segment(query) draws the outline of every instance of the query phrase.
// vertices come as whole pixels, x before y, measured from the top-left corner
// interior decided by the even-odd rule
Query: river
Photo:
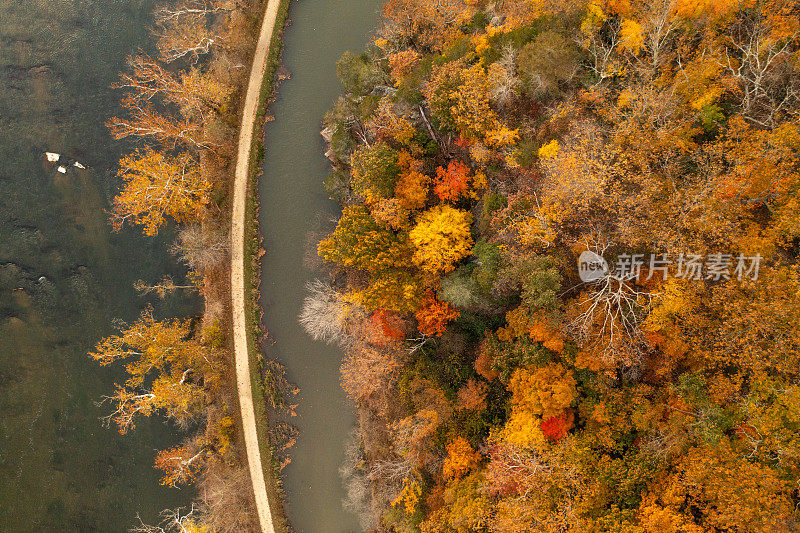
[[[322,117],[342,91],[336,77],[335,62],[345,50],[362,51],[379,21],[380,0],[302,0],[292,4],[289,12],[291,23],[285,32],[283,62],[293,76],[280,85],[278,98],[270,108],[276,119],[266,126],[264,173],[260,183],[261,210],[260,219],[266,253],[262,260],[262,300],[265,324],[275,344],[266,348],[266,354],[277,359],[286,367],[288,379],[300,387],[298,417],[291,420],[300,430],[300,437],[292,452],[293,462],[284,469],[287,510],[291,524],[300,533],[342,533],[360,530],[355,516],[345,511],[341,504],[344,492],[338,470],[344,459],[344,447],[354,424],[354,411],[339,385],[339,362],[342,356],[339,349],[311,340],[297,323],[307,281],[324,274],[308,267],[321,231],[331,230],[331,220],[337,215],[337,207],[323,191],[323,182],[330,170],[320,135]]]
[[[192,492],[161,487],[152,465],[157,450],[176,444],[175,430],[157,419],[141,421],[127,436],[102,427],[99,419],[109,408],[95,404],[121,378],[121,368],[101,368],[85,354],[103,336],[114,333],[114,318],[132,322],[149,302],[155,306],[157,316],[189,316],[199,309],[196,299],[181,296],[161,302],[139,297],[131,285],[138,279],[153,281],[168,273],[180,277],[181,271],[167,252],[169,232],[157,239],[143,238],[137,229],[111,233],[105,212],[118,184],[112,170],[122,151],[129,148],[111,140],[103,123],[119,110],[120,94],[108,88],[124,67],[125,58],[140,47],[149,48],[151,39],[146,27],[153,3],[148,0],[0,0],[0,481],[0,532],[121,532],[134,525],[137,513],[151,523],[162,508],[188,504]],[[92,168],[61,175],[44,162],[43,150],[59,151],[76,157]]]

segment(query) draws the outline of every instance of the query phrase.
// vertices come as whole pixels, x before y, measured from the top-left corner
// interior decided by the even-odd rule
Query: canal
[[[260,184],[260,221],[266,253],[262,260],[262,300],[265,324],[275,344],[265,347],[267,356],[275,358],[286,367],[288,379],[300,387],[298,417],[291,420],[299,429],[300,437],[292,452],[293,462],[284,470],[289,520],[298,533],[342,533],[360,530],[357,519],[341,507],[344,492],[338,470],[344,459],[344,448],[355,421],[354,408],[347,400],[339,384],[339,363],[342,355],[339,349],[311,340],[297,322],[308,280],[325,275],[310,267],[321,232],[332,228],[331,221],[337,214],[337,206],[323,191],[323,182],[330,170],[320,133],[323,115],[333,104],[341,89],[336,77],[335,62],[345,50],[362,51],[377,26],[381,0],[302,0],[292,4],[289,12],[291,21],[285,33],[283,63],[293,76],[280,84],[278,100],[270,106],[275,118],[266,128],[264,172]]]

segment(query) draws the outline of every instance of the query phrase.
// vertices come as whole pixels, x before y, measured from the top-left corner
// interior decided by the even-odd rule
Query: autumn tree
[[[142,53],[128,59],[130,72],[123,74],[113,88],[130,90],[131,105],[141,106],[158,98],[178,106],[184,116],[202,114],[206,106],[216,110],[232,95],[233,88],[222,83],[212,75],[194,67],[187,72],[175,74],[163,67],[159,62]]]
[[[115,197],[112,212],[112,221],[115,227],[119,228],[126,222],[141,224],[146,235],[155,235],[160,227],[166,223],[168,217],[180,222],[189,222],[203,219],[205,208],[209,201],[210,185],[206,182],[193,158],[186,152],[173,157],[148,148],[125,157],[120,162],[118,174],[124,183],[122,191]]]
[[[336,63],[336,68],[337,76],[346,90],[360,96],[367,95],[377,86],[385,82],[385,75],[379,68],[365,57],[356,55],[351,52],[345,52]]]
[[[432,110],[442,124],[468,138],[480,138],[488,131],[494,129],[498,119],[496,112],[491,108],[490,85],[483,67],[476,65],[468,67],[459,62],[451,62],[438,67],[434,72],[426,92]]]
[[[477,199],[476,192],[485,187],[485,175],[479,174],[472,175],[468,166],[461,162],[453,160],[449,163],[446,169],[443,167],[437,167],[434,185],[434,190],[441,200],[453,202],[465,197],[470,197]]]
[[[548,30],[540,34],[531,42],[521,48],[517,60],[519,72],[530,92],[535,94],[539,91],[549,91],[558,88],[559,83],[567,82],[578,73],[578,55],[574,45],[566,38],[554,30]]]
[[[376,136],[387,141],[395,142],[401,145],[409,145],[416,133],[416,129],[411,121],[410,112],[410,107],[403,109],[393,103],[389,97],[382,97],[378,105],[378,108],[373,116],[367,124],[367,129]]]
[[[438,51],[452,42],[459,35],[454,24],[468,17],[469,8],[465,9],[464,4],[455,0],[446,0],[439,2],[432,2],[425,0],[413,0],[409,1],[391,0],[384,5],[384,13],[388,22],[382,26],[381,35],[389,42],[403,41],[407,39],[418,39],[422,45]]]
[[[391,268],[374,275],[365,288],[352,291],[350,295],[354,300],[369,310],[383,309],[400,313],[408,313],[417,311],[424,295],[425,286],[424,281],[418,273],[396,268]]]
[[[104,419],[116,423],[121,434],[134,427],[137,416],[148,417],[158,411],[180,422],[185,422],[197,416],[203,404],[204,391],[215,378],[215,368],[210,350],[191,334],[190,321],[171,320],[155,321],[152,310],[148,308],[133,325],[124,327],[120,335],[108,337],[99,342],[89,355],[103,366],[119,361],[126,361],[127,380],[121,385],[116,383],[114,395],[104,397],[103,403],[111,403],[115,410]]]
[[[179,446],[159,452],[155,461],[155,467],[160,470],[164,471],[164,475],[160,481],[163,486],[177,487],[179,485],[193,482],[198,475],[202,467],[206,450],[197,439],[184,446]]]
[[[395,196],[402,207],[409,210],[416,210],[424,207],[427,201],[431,181],[430,177],[414,169],[411,169],[401,174],[395,187]]]
[[[457,262],[468,255],[473,242],[470,230],[470,226],[473,217],[470,213],[445,205],[441,205],[428,210],[419,217],[416,225],[408,235],[415,248],[413,258],[414,262],[427,272],[434,274],[445,273],[453,270]]]
[[[345,209],[335,230],[330,236],[320,242],[318,251],[325,261],[338,263],[372,272],[376,272],[402,263],[403,259],[407,254],[405,247],[394,232],[380,227],[365,206],[350,206]]]
[[[439,301],[433,294],[429,294],[423,302],[420,308],[415,314],[420,332],[428,336],[440,336],[444,333],[449,322],[458,318],[459,312],[453,308],[446,302]]]
[[[402,206],[401,202],[396,198],[382,198],[376,203],[372,204],[371,208],[371,212],[376,221],[394,230],[401,230],[407,227],[410,212]]]
[[[418,466],[431,464],[436,458],[434,451],[434,445],[431,438],[439,428],[450,420],[453,413],[452,405],[439,385],[426,377],[417,376],[399,385],[399,392],[414,408],[410,414],[393,423],[391,427],[391,436],[395,451],[399,456],[407,458],[412,464]]]
[[[477,472],[460,479],[454,480],[448,484],[443,495],[443,506],[429,516],[420,526],[420,531],[427,533],[456,530],[471,531],[485,529],[489,522],[491,514],[491,506],[488,496],[481,491],[484,483],[483,473]]]
[[[388,58],[391,71],[391,77],[396,80],[399,80],[412,71],[419,63],[422,57],[417,51],[411,49],[398,51],[392,54]]]
[[[129,98],[123,101],[123,105],[128,111],[131,118],[124,118],[114,117],[107,122],[107,126],[110,130],[112,136],[117,140],[133,136],[151,138],[173,149],[180,144],[195,148],[206,148],[212,145],[203,139],[203,132],[200,124],[187,117],[177,118],[171,117],[156,111],[150,103],[138,101],[134,98]]]
[[[402,362],[401,353],[396,344],[388,343],[382,346],[361,344],[357,348],[349,350],[341,366],[341,374],[342,386],[350,398],[356,401],[365,402],[371,399],[375,402],[375,396],[386,393],[397,378]]]
[[[505,429],[508,440],[519,447],[539,447],[543,446],[546,426],[542,428],[542,421],[555,418],[563,414],[577,396],[576,382],[570,371],[560,364],[553,364],[546,367],[529,370],[525,368],[518,368],[512,376],[508,386],[512,394],[512,413]],[[551,432],[551,437],[555,434]]]
[[[523,533],[530,531],[786,531],[794,529],[798,453],[798,304],[797,245],[800,183],[797,60],[800,31],[796,0],[743,4],[720,0],[549,2],[391,1],[385,6],[386,20],[366,54],[345,57],[341,68],[347,91],[328,120],[338,197],[345,205],[343,221],[325,245],[330,260],[348,269],[346,299],[363,307],[380,330],[385,315],[418,326],[419,338],[391,337],[402,358],[378,377],[355,362],[356,355],[379,371],[387,369],[383,352],[349,354],[349,381],[382,401],[369,401],[370,435],[359,458],[367,464],[378,526],[398,531]],[[588,249],[604,257],[611,269],[597,280],[583,282],[575,260]],[[737,276],[743,257],[760,257],[758,277]],[[687,256],[706,271],[687,280]],[[642,257],[639,272],[625,272],[625,263]],[[357,381],[358,375],[370,377],[389,393]]]
[[[480,459],[480,455],[476,452],[465,439],[461,437],[456,437],[447,447],[448,454],[443,465],[443,475],[446,479],[459,478],[463,477],[468,472],[475,467]]]
[[[352,184],[355,194],[362,196],[369,202],[376,201],[380,198],[385,198],[393,195],[395,186],[400,169],[398,165],[397,153],[384,143],[379,143],[373,146],[358,147],[351,157],[352,173]]]
[[[785,493],[785,483],[769,468],[752,463],[732,450],[729,444],[724,442],[712,448],[699,447],[689,450],[672,477],[662,497],[670,503],[688,499],[694,502],[694,507],[701,518],[699,521],[717,529],[736,529],[744,531],[755,531],[774,532],[790,530],[794,521],[791,501]],[[733,476],[735,471],[740,475]]]
[[[486,384],[471,377],[465,385],[461,387],[458,391],[456,406],[458,408],[472,410],[482,410],[486,408],[486,399],[488,388]]]

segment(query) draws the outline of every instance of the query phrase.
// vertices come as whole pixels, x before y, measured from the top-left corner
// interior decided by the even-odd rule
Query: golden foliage
[[[415,226],[409,233],[409,237],[414,247],[413,260],[420,268],[429,273],[434,274],[446,273],[454,269],[456,263],[469,254],[473,243],[470,228],[473,216],[469,213],[446,205],[441,205],[428,210],[419,217]]]
[[[571,372],[561,364],[551,364],[544,367],[531,370],[520,368],[516,370],[512,376],[508,386],[509,390],[512,394],[511,402],[513,406],[544,418],[550,418],[558,415],[569,406],[577,396],[576,382]]]
[[[124,183],[122,191],[115,197],[112,212],[112,221],[117,230],[126,222],[143,225],[143,232],[147,235],[155,235],[160,227],[167,223],[166,216],[178,222],[189,222],[204,219],[205,209],[209,201],[210,186],[201,173],[196,163],[189,154],[185,153],[172,157],[148,148],[143,152],[138,151],[121,159],[118,174]]]
[[[480,455],[475,451],[465,439],[461,437],[457,437],[447,445],[447,451],[448,455],[443,464],[443,475],[445,479],[462,478],[471,470],[475,467],[480,459]]]

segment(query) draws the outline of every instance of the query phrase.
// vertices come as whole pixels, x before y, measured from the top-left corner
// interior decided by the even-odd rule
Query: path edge
[[[231,306],[233,330],[233,345],[237,388],[245,446],[257,515],[262,533],[289,532],[283,512],[279,473],[268,438],[268,417],[264,384],[261,378],[259,339],[262,335],[258,298],[257,276],[260,241],[257,216],[258,210],[257,187],[260,165],[263,159],[263,140],[261,134],[266,118],[266,108],[271,95],[282,48],[282,34],[287,18],[290,0],[268,0],[261,21],[259,36],[255,49],[246,91],[239,134],[231,213]]]

